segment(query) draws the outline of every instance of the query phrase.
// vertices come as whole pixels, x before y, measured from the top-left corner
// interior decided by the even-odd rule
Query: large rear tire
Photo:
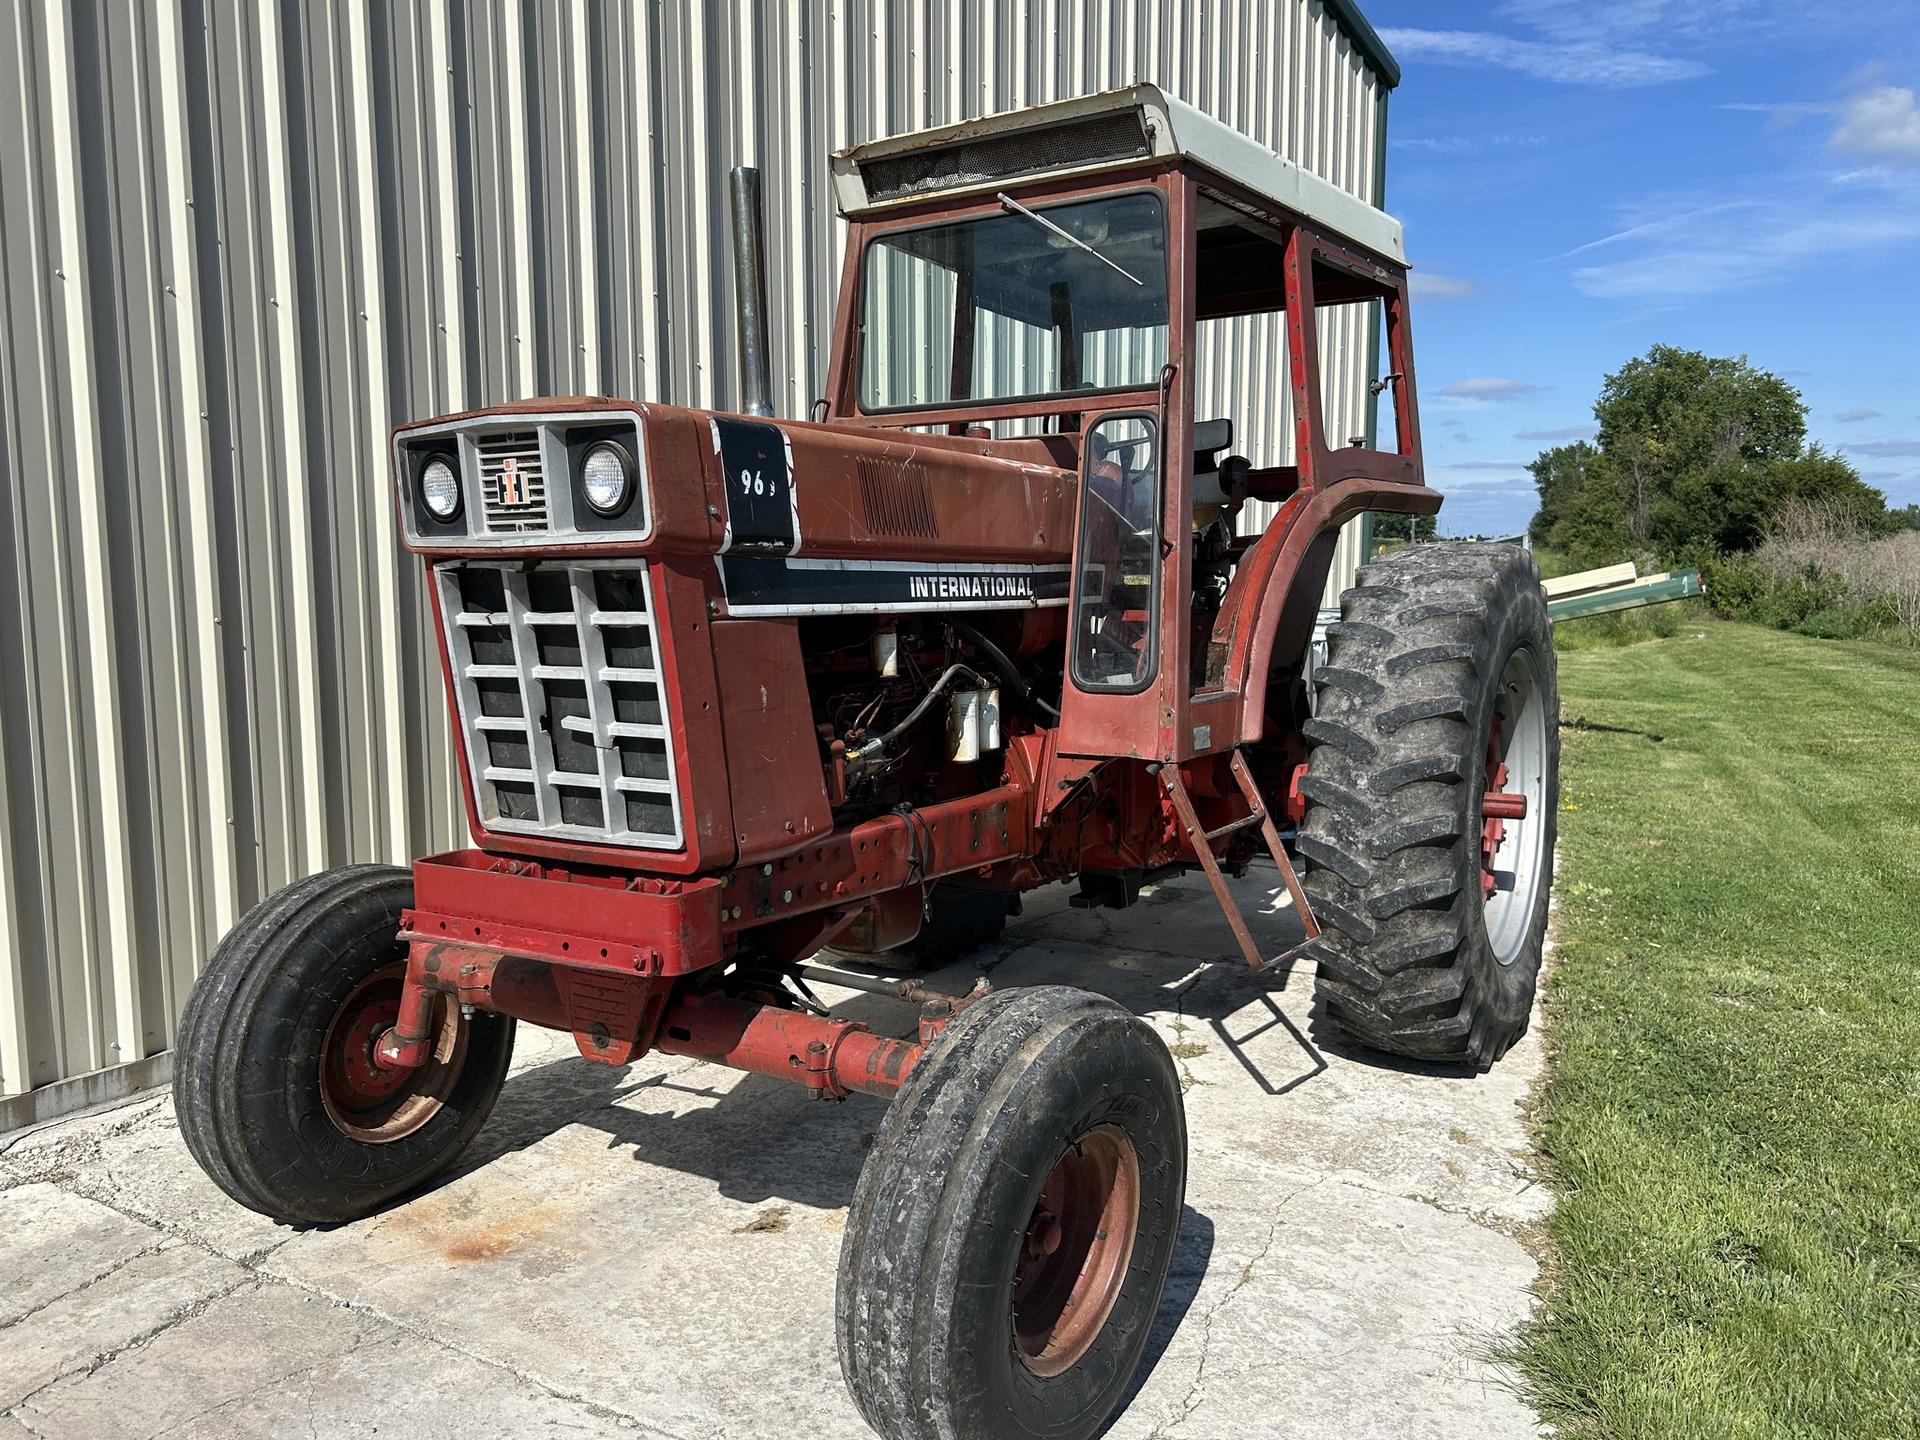
[[[387,1072],[373,1062],[372,1047],[397,1013],[408,948],[397,939],[402,909],[413,904],[412,876],[402,868],[368,865],[325,872],[287,886],[249,911],[225,937],[191,992],[176,1045],[174,1090],[180,1127],[191,1155],[222,1190],[239,1203],[287,1224],[327,1223],[355,1219],[433,1179],[455,1160],[481,1126],[498,1097],[511,1055],[515,1022],[486,1011],[463,1017],[450,997],[439,1002],[431,1059],[416,1071]]]
[[[1330,632],[1329,661],[1315,673],[1319,708],[1305,729],[1313,750],[1301,788],[1308,804],[1297,845],[1307,867],[1306,891],[1324,932],[1305,952],[1317,963],[1317,990],[1331,1019],[1368,1047],[1405,1056],[1488,1066],[1526,1031],[1545,939],[1558,800],[1558,692],[1550,624],[1537,570],[1524,550],[1500,545],[1440,544],[1403,549],[1363,568]],[[1526,799],[1523,819],[1489,816],[1491,794]]]
[[[1178,1077],[1165,1046],[1149,1026],[1108,999],[1060,986],[1000,992],[968,1008],[915,1069],[893,1102],[862,1172],[848,1216],[837,1285],[836,1324],[843,1374],[864,1417],[887,1440],[1083,1440],[1100,1429],[1125,1396],[1146,1345],[1170,1269],[1185,1190],[1186,1130]]]

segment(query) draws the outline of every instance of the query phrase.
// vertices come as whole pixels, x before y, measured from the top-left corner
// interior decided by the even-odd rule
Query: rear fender
[[[1342,524],[1366,512],[1430,515],[1439,509],[1442,494],[1425,486],[1380,482],[1366,478],[1352,478],[1297,493],[1289,498],[1235,572],[1213,631],[1212,644],[1225,652],[1219,687],[1243,696],[1239,737],[1242,744],[1259,740],[1264,735],[1266,698],[1270,679],[1299,670],[1310,641]]]

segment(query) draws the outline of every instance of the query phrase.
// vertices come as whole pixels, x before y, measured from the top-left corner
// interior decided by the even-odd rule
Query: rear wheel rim
[[[1061,1374],[1083,1358],[1104,1328],[1125,1283],[1137,1234],[1141,1193],[1139,1159],[1131,1137],[1117,1125],[1099,1125],[1073,1140],[1050,1172],[1030,1216],[1015,1270],[1011,1308],[1015,1347],[1024,1367],[1043,1378]]]
[[[1481,804],[1475,808],[1479,821],[1482,897],[1488,945],[1497,963],[1510,966],[1527,947],[1544,877],[1547,789],[1547,718],[1534,654],[1525,648],[1514,650],[1504,667],[1489,722],[1488,746]],[[1527,811],[1521,820],[1489,818],[1484,814],[1484,796],[1496,793],[1525,797]]]
[[[397,1020],[406,966],[397,960],[365,977],[347,996],[330,1025],[321,1048],[320,1089],[327,1116],[343,1134],[365,1143],[391,1143],[417,1131],[440,1113],[457,1080],[466,1055],[468,1029],[451,997],[437,996],[428,1060],[414,1069],[389,1069],[375,1059],[375,1045]]]

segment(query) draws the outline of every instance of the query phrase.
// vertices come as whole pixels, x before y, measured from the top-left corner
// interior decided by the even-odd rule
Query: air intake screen
[[[938,526],[926,467],[915,460],[900,461],[860,456],[857,461],[864,521],[870,535],[931,538],[938,536]]]
[[[1140,111],[1126,111],[974,139],[866,162],[860,166],[870,200],[879,201],[1076,166],[1148,156],[1150,149]]]

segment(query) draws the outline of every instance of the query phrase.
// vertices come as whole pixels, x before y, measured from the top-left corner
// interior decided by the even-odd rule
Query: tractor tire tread
[[[1403,548],[1363,567],[1332,626],[1315,719],[1305,727],[1310,761],[1298,789],[1308,804],[1297,842],[1310,903],[1324,930],[1301,954],[1314,962],[1316,990],[1333,1022],[1370,1049],[1484,1067],[1499,1057],[1528,1023],[1545,920],[1544,881],[1538,922],[1512,965],[1499,966],[1489,949],[1481,901],[1478,803],[1493,695],[1513,648],[1528,646],[1547,713],[1549,760],[1557,750],[1557,694],[1544,596],[1530,556],[1512,546],[1444,543]],[[1549,763],[1544,846],[1550,856],[1557,786]]]
[[[312,1169],[284,1121],[266,1121],[262,1107],[286,1068],[294,1009],[306,992],[303,983],[329,963],[345,926],[362,906],[368,916],[398,913],[412,902],[412,875],[405,868],[369,864],[324,871],[282,887],[245,913],[218,945],[188,998],[176,1042],[173,1090],[181,1134],[193,1158],[230,1199],[286,1224],[312,1224],[354,1218],[396,1194],[416,1188],[453,1162],[492,1109],[511,1057],[513,1022],[505,1016],[482,1015],[470,1035],[467,1057],[445,1124],[438,1130],[439,1149],[424,1162],[369,1187]]]
[[[1092,1080],[1103,1054],[1130,1053],[1135,1080],[1095,1082],[1095,1090],[1122,1083],[1142,1083],[1160,1097],[1178,1158],[1173,1173],[1161,1172],[1160,1208],[1171,1207],[1154,1239],[1165,1254],[1141,1267],[1147,1317],[1158,1308],[1184,1188],[1185,1131],[1176,1067],[1155,1031],[1111,1000],[1066,986],[999,991],[965,1009],[917,1063],[880,1125],[848,1210],[836,1286],[835,1329],[842,1371],[857,1407],[874,1431],[897,1440],[932,1440],[987,1430],[957,1429],[953,1411],[979,1399],[973,1386],[952,1384],[955,1375],[975,1372],[977,1359],[955,1344],[959,1309],[979,1287],[958,1272],[986,1232],[975,1213],[1004,1167],[1007,1139],[1066,1076]],[[1085,1428],[1055,1430],[1063,1437],[1092,1434],[1110,1414],[1111,1405],[1085,1416]],[[1145,1325],[1117,1342],[1136,1355],[1147,1339]],[[991,1433],[1027,1434],[1009,1422]],[[1123,1381],[1134,1367],[1122,1356]],[[1143,1173],[1143,1213],[1150,1187]]]

